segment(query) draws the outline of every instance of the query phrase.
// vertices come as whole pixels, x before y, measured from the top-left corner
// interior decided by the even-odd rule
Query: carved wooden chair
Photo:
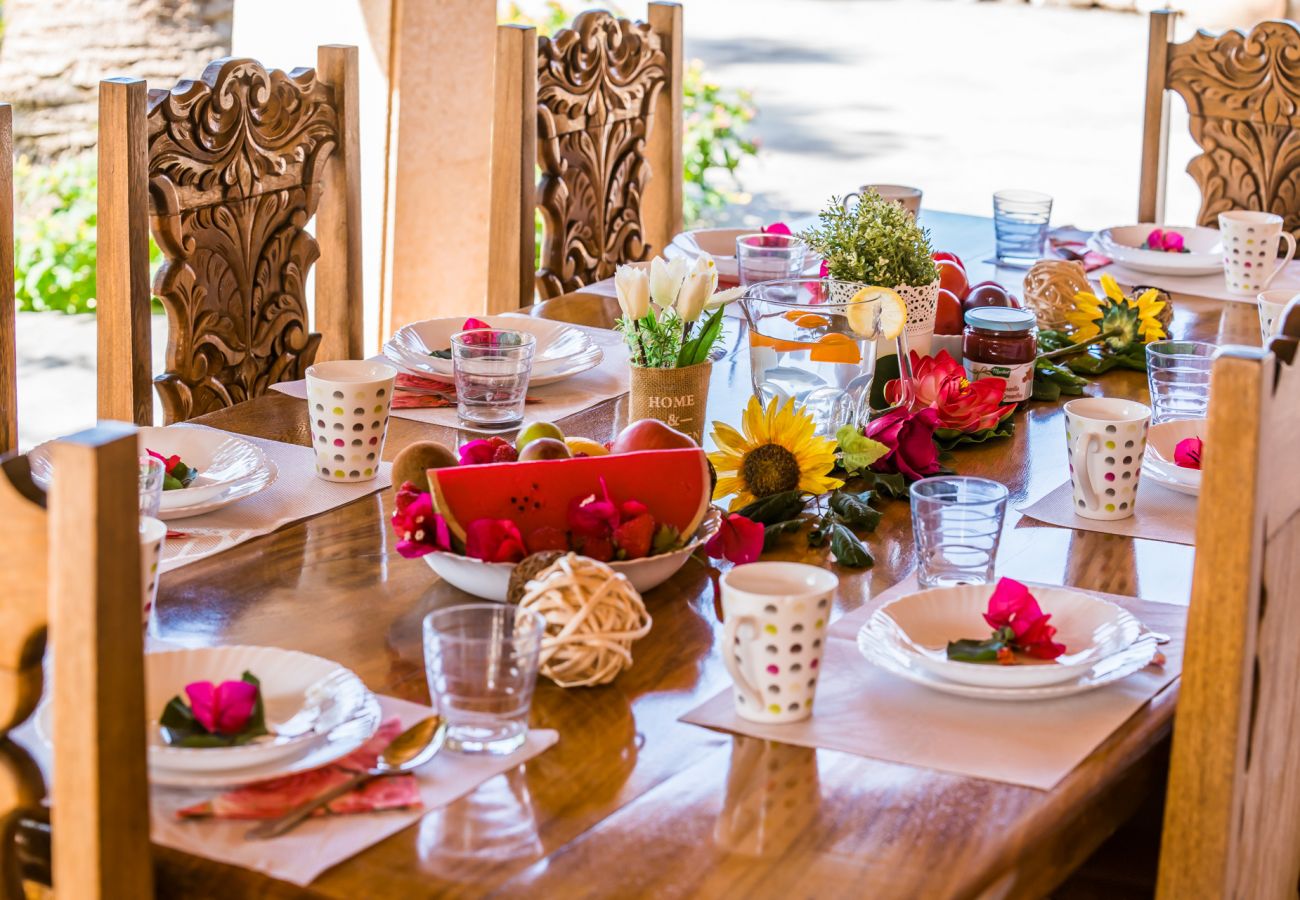
[[[14,255],[12,108],[8,103],[0,103],[0,456],[17,447],[16,343]]]
[[[168,422],[183,420],[264,394],[276,382],[299,379],[316,359],[358,358],[362,352],[362,297],[357,48],[322,45],[316,69],[268,70],[252,59],[225,58],[210,64],[198,81],[181,81],[174,89],[147,91],[143,80],[123,78],[104,80],[100,87],[98,299],[100,416],[151,424],[149,237],[150,229],[164,257],[152,285],[168,316],[166,370],[154,380]],[[314,323],[309,324],[306,284],[315,263]],[[306,229],[315,216],[315,237]]]
[[[32,715],[45,685],[42,668],[48,630],[51,647],[51,710],[53,733],[52,879],[60,898],[152,897],[146,762],[140,567],[137,531],[137,449],[135,429],[124,424],[107,422],[95,429],[53,443],[51,453],[58,475],[48,496],[32,482],[26,456],[11,455],[0,460],[0,568],[6,575],[0,598],[0,895],[9,900],[23,898],[23,878],[48,879],[50,859],[39,853],[45,791],[40,770],[8,734]]]
[[[611,276],[619,264],[646,259],[661,252],[682,226],[682,6],[673,2],[650,2],[647,22],[633,22],[600,10],[585,11],[570,27],[538,41],[533,28],[506,25],[498,31],[492,174],[491,237],[488,309],[497,312],[533,302],[535,288],[544,300]],[[534,270],[535,247],[534,208],[540,208],[544,224],[540,269]],[[534,187],[535,167],[541,170],[541,180]]]
[[[1167,10],[1151,13],[1138,218],[1142,222],[1162,222],[1165,209],[1170,90],[1182,96],[1189,110],[1191,134],[1202,151],[1187,166],[1201,192],[1198,224],[1217,227],[1217,213],[1234,209],[1269,211],[1283,216],[1285,228],[1300,236],[1300,95],[1300,72],[1294,62],[1300,51],[1300,27],[1288,21],[1265,21],[1246,34],[1234,29],[1217,36],[1201,31],[1184,43],[1173,43],[1175,13]]]
[[[1300,435],[1300,302],[1287,309],[1283,329],[1268,349],[1229,347],[1215,360],[1196,537],[1196,553],[1182,677],[1173,739],[1158,883],[1158,897],[1295,897],[1300,869],[1300,625],[1300,474],[1292,459]]]

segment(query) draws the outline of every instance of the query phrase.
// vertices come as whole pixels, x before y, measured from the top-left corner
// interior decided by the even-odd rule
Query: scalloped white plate
[[[1219,273],[1223,272],[1222,253],[1222,239],[1217,229],[1194,226],[1183,227],[1151,224],[1138,224],[1103,229],[1092,236],[1088,242],[1091,247],[1126,268],[1152,274],[1194,276]],[[1180,233],[1189,253],[1169,253],[1144,249],[1143,243],[1154,228]]]
[[[537,341],[530,381],[531,386],[542,386],[585,371],[599,364],[604,352],[580,329],[550,320],[521,316],[477,316],[493,328],[521,331],[532,334]],[[431,351],[449,349],[452,335],[462,330],[466,317],[458,316],[426,320],[402,326],[384,345],[384,357],[401,367],[415,373],[447,378],[453,375],[453,360],[430,356]]]
[[[1176,445],[1182,440],[1191,437],[1206,437],[1206,419],[1188,419],[1162,422],[1150,426],[1143,462],[1143,473],[1152,481],[1167,489],[1193,496],[1198,496],[1201,482],[1201,470],[1178,466],[1174,461]]]

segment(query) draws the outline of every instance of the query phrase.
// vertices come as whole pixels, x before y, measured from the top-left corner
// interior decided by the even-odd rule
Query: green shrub
[[[15,227],[15,284],[18,309],[29,311],[56,311],[70,314],[92,312],[95,307],[96,267],[96,167],[94,155],[88,154],[68,158],[50,165],[35,165],[23,156],[17,160],[14,173],[17,205]]]

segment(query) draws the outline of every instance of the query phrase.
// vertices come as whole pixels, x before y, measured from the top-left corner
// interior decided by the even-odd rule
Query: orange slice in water
[[[811,350],[810,359],[815,362],[822,362],[852,364],[859,364],[861,360],[860,352],[856,343],[846,335],[832,332],[823,336]]]

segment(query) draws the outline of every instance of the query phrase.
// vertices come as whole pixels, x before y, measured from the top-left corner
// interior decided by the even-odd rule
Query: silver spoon
[[[409,772],[428,762],[441,748],[444,742],[447,728],[445,720],[439,716],[433,716],[422,720],[400,734],[384,748],[374,768],[357,773],[346,781],[299,805],[280,817],[259,824],[248,831],[244,837],[251,840],[268,839],[287,833],[323,806],[374,778],[390,776]]]

